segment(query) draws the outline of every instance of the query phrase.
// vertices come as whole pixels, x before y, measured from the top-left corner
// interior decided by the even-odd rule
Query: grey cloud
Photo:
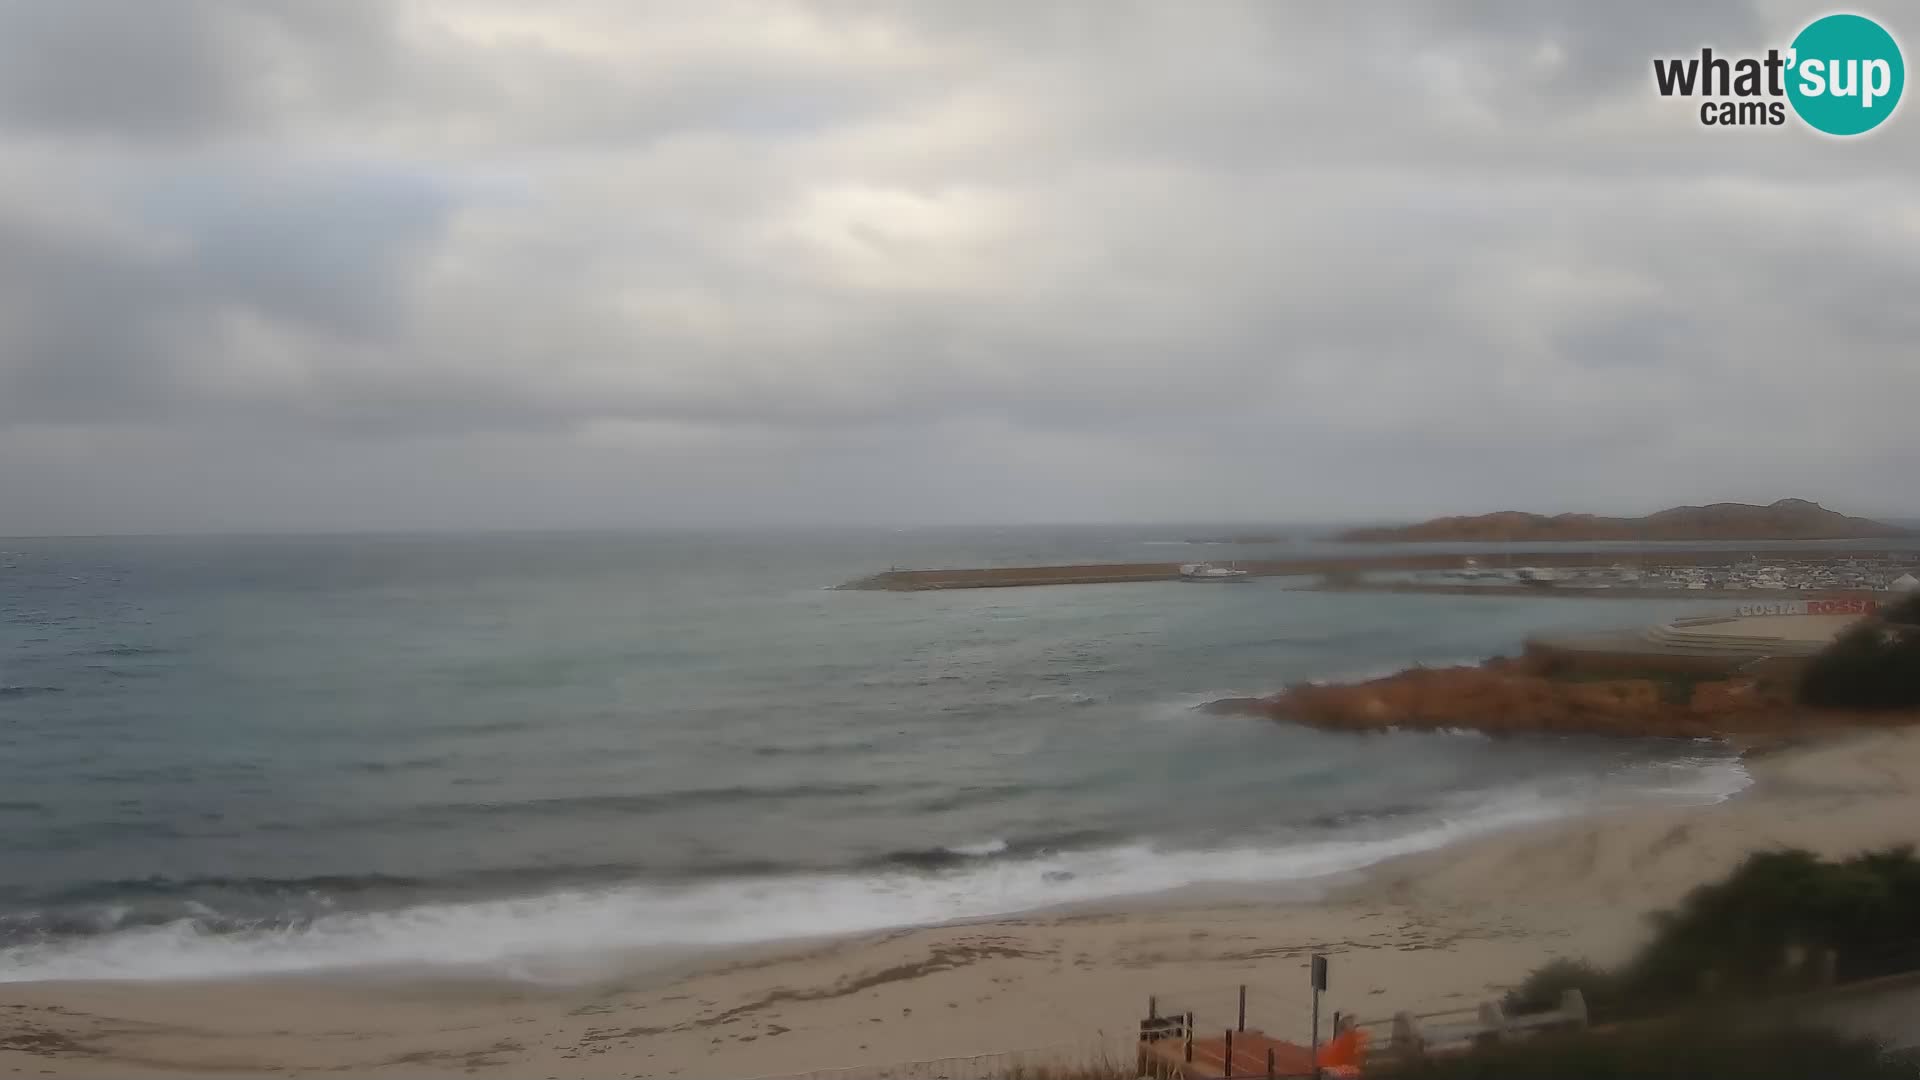
[[[280,119],[280,112],[309,104],[361,103],[392,75],[391,30],[381,17],[383,6],[361,0],[232,2],[228,0],[58,0],[0,0],[0,121],[39,135],[169,141],[192,140],[240,131],[258,131]]]
[[[1380,8],[1141,3],[1123,4],[707,5],[149,5],[0,7],[0,67],[0,175],[33,182],[0,197],[0,472],[46,519],[83,517],[75,491],[126,502],[128,522],[186,514],[128,494],[107,460],[162,492],[196,470],[229,476],[227,497],[194,494],[195,511],[225,521],[485,524],[489,513],[578,525],[614,511],[599,492],[622,483],[653,518],[726,519],[730,503],[852,519],[1245,517],[1262,500],[1331,516],[1522,506],[1627,510],[1651,501],[1801,494],[1859,509],[1918,465],[1907,429],[1920,374],[1908,361],[1920,215],[1912,139],[1829,144],[1795,131],[1708,133],[1651,98],[1648,57],[1714,43],[1753,45],[1798,16],[1745,5],[1420,4]],[[107,55],[114,34],[151,34],[153,49],[98,86],[44,56]],[[495,506],[466,467],[524,477],[534,486]],[[1754,492],[1756,468],[1793,488]]]
[[[0,9],[0,102],[0,117],[25,127],[73,133],[107,132],[167,136],[188,134],[233,118],[239,104],[229,92],[233,66],[199,5],[153,4],[148,10],[159,18],[144,18],[126,4],[80,1],[67,5],[13,0]]]
[[[207,294],[250,305],[272,317],[366,335],[393,328],[404,304],[413,256],[434,244],[450,208],[450,197],[429,177],[358,170],[326,171],[312,164],[291,163],[275,168],[169,176],[137,196],[143,221],[186,238],[188,249],[182,273],[196,280]]]
[[[166,364],[183,336],[183,328],[166,314],[185,301],[187,293],[162,256],[105,238],[79,239],[54,234],[16,216],[0,215],[0,291],[7,297],[0,322],[0,424],[34,418],[136,418],[179,393]]]
[[[413,265],[432,244],[444,219],[445,200],[431,185],[417,179],[326,173],[310,166],[299,170],[253,169],[237,176],[146,176],[127,218],[140,240],[65,233],[33,222],[33,205],[0,208],[0,284],[12,299],[0,324],[0,419],[92,421],[114,417],[197,414],[226,397],[206,371],[266,359],[221,353],[245,349],[223,338],[223,319],[242,313],[297,333],[338,340],[399,333]]]
[[[1563,107],[1569,99],[1591,99],[1647,84],[1652,57],[1683,55],[1710,44],[1722,50],[1765,47],[1766,20],[1753,0],[1708,0],[1680,5],[1582,3],[1577,0],[1471,0],[1465,3],[1427,6],[1425,28],[1442,48],[1475,47],[1475,60],[1504,68],[1518,82],[1504,87],[1512,95],[1551,93]],[[1535,63],[1537,50],[1547,48],[1557,55],[1553,63]]]

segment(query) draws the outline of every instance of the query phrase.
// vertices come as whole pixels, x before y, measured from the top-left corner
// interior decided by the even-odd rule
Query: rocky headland
[[[1209,710],[1249,713],[1323,729],[1352,731],[1469,729],[1496,735],[1539,733],[1651,737],[1765,739],[1819,730],[1920,723],[1920,711],[1864,712],[1808,708],[1795,702],[1791,683],[1739,675],[1700,678],[1661,672],[1641,677],[1593,677],[1556,671],[1536,657],[1494,658],[1476,666],[1434,668],[1416,667],[1385,677],[1347,684],[1300,683],[1270,697],[1227,699],[1210,704]]]

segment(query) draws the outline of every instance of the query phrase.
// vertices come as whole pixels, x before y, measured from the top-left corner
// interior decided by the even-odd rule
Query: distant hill
[[[1676,507],[1638,518],[1605,517],[1586,514],[1541,515],[1508,510],[1476,516],[1443,517],[1410,526],[1354,529],[1338,535],[1340,540],[1371,542],[1449,541],[1724,540],[1796,540],[1881,538],[1913,535],[1912,531],[1864,518],[1846,516],[1801,499],[1783,499],[1767,505],[1732,503]]]

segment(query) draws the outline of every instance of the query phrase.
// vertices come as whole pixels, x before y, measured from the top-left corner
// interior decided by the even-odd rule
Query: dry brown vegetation
[[[1746,676],[1706,678],[1655,670],[1636,677],[1598,678],[1550,672],[1533,657],[1493,659],[1477,666],[1409,670],[1356,684],[1298,684],[1270,698],[1220,703],[1219,708],[1252,710],[1277,719],[1328,729],[1354,731],[1468,729],[1497,734],[1540,733],[1659,737],[1777,736],[1810,731],[1920,723],[1920,709],[1844,709],[1811,707],[1798,701],[1794,682]]]

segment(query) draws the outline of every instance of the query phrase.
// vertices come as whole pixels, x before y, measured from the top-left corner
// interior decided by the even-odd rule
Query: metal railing
[[[1509,1015],[1498,1001],[1489,1001],[1470,1007],[1421,1013],[1401,1012],[1391,1017],[1360,1020],[1359,1026],[1370,1031],[1371,1054],[1390,1058],[1456,1050],[1517,1037],[1525,1037],[1547,1031],[1585,1029],[1589,1021],[1586,1002],[1579,989],[1567,989],[1556,1009]]]

